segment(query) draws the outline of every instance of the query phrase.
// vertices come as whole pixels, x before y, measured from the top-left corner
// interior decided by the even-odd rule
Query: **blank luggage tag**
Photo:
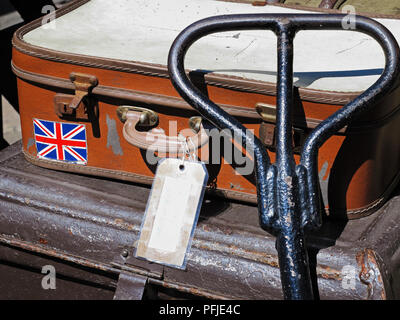
[[[185,270],[186,264],[186,253],[190,250],[191,242],[197,222],[203,199],[205,186],[208,179],[208,173],[204,163],[196,161],[185,161],[181,159],[169,158],[165,158],[159,162],[141,228],[140,236],[136,251],[136,256],[151,261]]]

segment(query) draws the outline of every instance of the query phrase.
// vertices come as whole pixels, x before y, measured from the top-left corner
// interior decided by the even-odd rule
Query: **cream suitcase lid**
[[[168,52],[173,41],[182,29],[190,24],[203,18],[217,15],[247,13],[317,13],[276,6],[253,6],[248,4],[207,0],[174,0],[170,1],[124,0],[91,0],[74,10],[56,19],[53,29],[45,25],[24,34],[23,40],[33,45],[64,52],[113,59],[135,61],[162,65],[166,65]],[[365,90],[379,78],[384,66],[384,55],[378,43],[367,35],[358,32],[342,30],[336,31],[302,31],[297,34],[294,45],[295,55],[294,63],[295,86],[325,91],[356,92]],[[198,41],[190,48],[186,57],[185,68],[193,70],[206,70],[221,74],[231,75],[253,80],[276,83],[277,58],[276,49],[276,37],[272,31],[250,30],[248,31],[226,32],[210,35]],[[376,19],[390,30],[399,42],[400,36],[400,19]]]

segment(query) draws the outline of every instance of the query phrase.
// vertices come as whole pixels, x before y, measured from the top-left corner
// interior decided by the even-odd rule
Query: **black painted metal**
[[[219,128],[232,130],[235,138],[254,153],[257,182],[258,207],[260,224],[262,228],[276,235],[282,286],[285,299],[313,299],[304,233],[305,228],[315,229],[321,226],[321,214],[317,168],[318,149],[329,137],[346,125],[355,117],[371,108],[382,97],[392,89],[399,75],[399,48],[393,35],[383,26],[374,20],[360,16],[355,16],[355,30],[370,35],[382,46],[387,63],[380,78],[361,95],[321,123],[308,137],[302,150],[300,164],[296,166],[291,145],[292,124],[291,117],[293,102],[293,38],[299,30],[342,29],[342,22],[346,15],[306,14],[301,15],[283,14],[243,14],[211,17],[194,23],[181,32],[171,47],[168,60],[169,73],[173,84],[181,96],[207,119]],[[212,102],[191,83],[184,70],[184,57],[189,47],[200,38],[216,32],[246,29],[268,29],[274,31],[278,39],[277,126],[277,138],[276,163],[272,165],[263,144],[237,120],[225,112]]]

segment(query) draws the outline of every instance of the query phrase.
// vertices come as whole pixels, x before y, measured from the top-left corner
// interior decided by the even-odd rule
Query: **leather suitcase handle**
[[[192,152],[198,149],[209,142],[209,137],[205,131],[203,125],[199,124],[197,133],[191,129],[187,129],[180,131],[185,134],[185,136],[181,135],[175,136],[169,136],[165,135],[164,130],[160,128],[154,128],[149,131],[140,131],[136,128],[141,121],[142,112],[138,111],[128,111],[126,114],[126,120],[123,129],[123,136],[129,143],[136,147],[146,150],[150,150],[155,152],[179,154],[183,152],[183,151]],[[192,142],[187,144],[186,149],[184,143],[189,137]]]

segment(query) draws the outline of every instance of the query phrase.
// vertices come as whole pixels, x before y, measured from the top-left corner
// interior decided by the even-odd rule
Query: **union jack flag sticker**
[[[87,149],[86,130],[85,125],[80,124],[57,122],[34,119],[33,118],[34,130],[37,152],[37,157],[50,160],[67,162],[81,164],[87,164]]]

